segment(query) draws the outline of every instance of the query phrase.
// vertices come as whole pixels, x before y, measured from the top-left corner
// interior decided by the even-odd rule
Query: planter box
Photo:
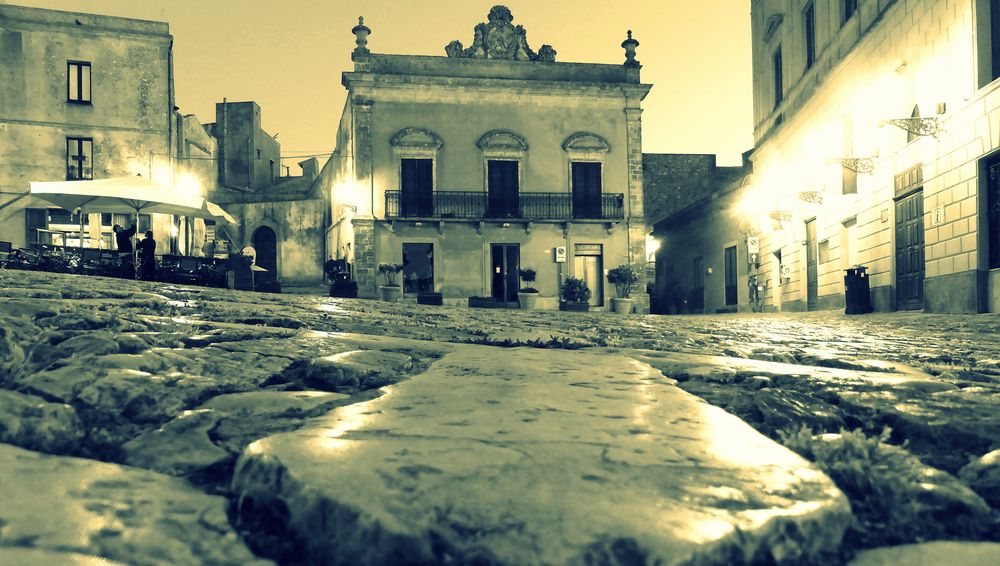
[[[402,297],[402,287],[398,286],[379,286],[379,288],[382,300],[388,302],[398,302]]]
[[[589,303],[574,303],[560,302],[560,311],[579,312],[589,312]]]
[[[422,293],[417,295],[417,303],[425,305],[437,305],[439,306],[443,304],[442,295],[441,293]]]
[[[340,280],[334,279],[330,286],[329,297],[350,298],[356,298],[358,289],[356,281],[346,280]]]
[[[635,299],[613,298],[611,300],[612,312],[619,314],[631,314],[635,304]]]
[[[519,292],[518,296],[520,308],[524,310],[534,310],[538,307],[536,307],[538,297],[538,293],[523,293]]]

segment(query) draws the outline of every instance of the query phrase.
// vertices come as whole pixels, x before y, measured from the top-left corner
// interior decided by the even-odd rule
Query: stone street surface
[[[838,563],[857,557],[857,564],[919,563],[914,556],[951,556],[968,565],[998,563],[1000,481],[1000,317],[900,313],[845,317],[841,312],[675,317],[454,308],[301,295],[275,295],[10,270],[0,272],[0,493],[0,563],[244,564],[253,562],[371,564],[391,563],[622,564]],[[800,458],[803,437],[817,456],[867,437],[877,439],[858,457],[895,462],[890,505],[879,499],[883,488],[852,484],[848,466]]]

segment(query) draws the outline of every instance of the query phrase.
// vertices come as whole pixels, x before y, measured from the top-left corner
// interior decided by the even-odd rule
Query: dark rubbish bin
[[[865,266],[856,266],[845,270],[845,282],[846,304],[845,314],[863,314],[872,312],[873,308],[871,304],[869,279],[867,275]]]

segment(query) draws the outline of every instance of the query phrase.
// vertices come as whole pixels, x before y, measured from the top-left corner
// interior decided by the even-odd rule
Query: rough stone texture
[[[314,388],[322,390],[359,389],[369,389],[386,385],[397,381],[414,366],[412,360],[408,355],[388,352],[360,350],[362,351],[350,351],[314,359],[306,371],[305,383]]]
[[[994,508],[1000,509],[1000,449],[991,452],[972,462],[960,470],[959,477],[964,481],[978,494]]]
[[[267,438],[249,445],[238,463],[232,488],[259,509],[269,504],[287,508],[288,527],[307,544],[310,561],[370,564],[406,559],[411,562],[595,563],[775,561],[782,564],[815,559],[835,550],[851,515],[845,499],[828,479],[798,457],[763,437],[730,415],[678,390],[648,366],[615,354],[514,349],[498,365],[489,350],[470,346],[444,357],[419,378],[393,386],[382,398],[341,408],[301,430]]]
[[[103,557],[93,556],[72,552],[63,552],[39,548],[27,547],[0,547],[0,563],[21,566],[50,566],[56,564],[70,566],[124,566],[124,562],[113,561]]]
[[[1000,563],[1000,544],[984,542],[965,542],[939,541],[919,544],[903,545],[870,550],[859,553],[849,566],[935,566],[949,564],[968,566],[993,566]]]
[[[225,461],[230,455],[227,451],[217,446],[209,437],[209,433],[218,423],[220,414],[207,410],[197,410],[185,412],[158,429],[141,435],[129,441],[122,446],[123,462],[129,465],[152,470],[171,475],[183,475],[217,465]]]
[[[83,459],[39,454],[8,445],[0,445],[0,488],[4,504],[0,509],[0,547],[17,546],[103,557],[128,564],[263,564],[268,562],[255,559],[229,525],[225,511],[226,501],[220,497],[206,495],[182,481],[151,472]]]
[[[52,453],[70,453],[74,451],[75,445],[84,436],[81,423],[72,407],[65,404],[47,402],[41,398],[12,391],[0,390],[0,442],[10,443],[28,449]]]

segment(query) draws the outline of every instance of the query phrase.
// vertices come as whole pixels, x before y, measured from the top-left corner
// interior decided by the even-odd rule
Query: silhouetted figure
[[[133,254],[133,248],[131,240],[132,236],[136,234],[136,226],[134,223],[129,229],[124,229],[119,225],[113,225],[113,231],[115,235],[118,252],[121,254]]]
[[[151,281],[156,280],[156,266],[155,253],[156,243],[153,237],[153,231],[147,231],[144,238],[138,245],[138,250],[140,258],[140,278],[144,280]]]

